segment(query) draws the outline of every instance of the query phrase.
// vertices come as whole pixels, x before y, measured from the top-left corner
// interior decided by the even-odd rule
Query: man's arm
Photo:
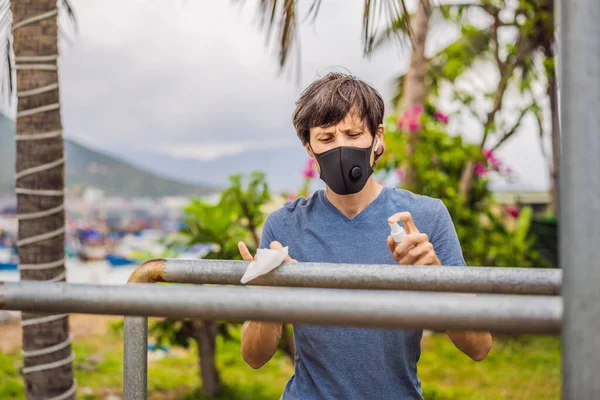
[[[450,339],[458,349],[475,361],[480,361],[484,359],[492,348],[492,337],[489,332],[459,331],[447,332]]]
[[[389,218],[388,222],[403,222],[407,235],[401,243],[395,243],[392,238],[388,236],[388,246],[395,260],[401,265],[433,265],[442,266],[441,262],[436,251],[437,247],[444,247],[442,253],[449,254],[459,254],[462,261],[462,252],[449,213],[444,205],[441,213],[443,220],[438,222],[441,226],[445,240],[435,246],[430,242],[428,236],[420,233],[414,222],[410,213],[406,212],[398,213]],[[462,331],[452,331],[447,333],[454,345],[461,351],[475,361],[482,361],[492,348],[492,335],[488,332]],[[469,297],[475,295],[461,294]]]
[[[279,322],[251,321],[246,321],[243,325],[242,329],[241,348],[242,357],[247,364],[255,369],[259,369],[270,360],[276,351],[281,337],[283,324]],[[246,261],[252,261],[254,258],[250,253],[246,245],[242,241],[237,245],[242,258]],[[270,243],[270,249],[279,249],[284,247],[279,242],[274,241]],[[298,262],[289,256],[283,261],[290,262]]]
[[[248,365],[255,369],[260,368],[269,361],[276,352],[280,339],[282,331],[282,323],[272,322],[250,321],[246,321],[243,325],[242,331],[241,348],[242,357]]]

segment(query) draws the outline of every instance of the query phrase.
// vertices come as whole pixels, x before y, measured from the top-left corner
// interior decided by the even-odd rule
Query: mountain
[[[66,138],[65,145],[67,156],[67,183],[69,187],[91,184],[104,190],[108,193],[132,196],[148,195],[152,196],[188,194],[204,194],[216,187],[222,188],[228,186],[228,177],[233,174],[247,174],[256,170],[265,171],[268,184],[272,192],[296,191],[303,185],[301,172],[306,162],[307,156],[300,143],[289,147],[256,149],[207,161],[190,158],[179,158],[159,153],[140,152],[133,148],[116,148],[109,151],[96,150]],[[0,115],[0,195],[12,189],[14,164],[14,122]],[[492,182],[492,189],[499,192],[508,191],[546,190],[527,182],[509,183],[499,179]],[[323,188],[323,183],[317,179],[312,188]]]
[[[272,192],[293,191],[299,190],[303,182],[302,171],[306,163],[307,155],[299,141],[296,146],[250,150],[234,155],[229,155],[206,161],[190,158],[179,158],[159,153],[146,153],[128,149],[127,152],[111,151],[119,157],[125,158],[137,167],[174,179],[205,183],[222,187],[228,185],[228,177],[233,174],[247,174],[257,170],[265,173],[269,187]]]
[[[65,139],[66,165],[66,183],[69,190],[83,189],[87,187],[101,188],[107,195],[115,195],[125,197],[147,197],[201,195],[207,195],[218,190],[216,186],[197,182],[193,183],[167,178],[132,165],[118,157],[111,156],[91,149],[72,140]],[[14,183],[15,145],[14,141],[15,122],[0,114],[0,195],[13,191]]]

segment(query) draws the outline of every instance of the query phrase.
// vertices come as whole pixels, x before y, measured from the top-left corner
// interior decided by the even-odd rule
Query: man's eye
[[[360,136],[361,135],[363,134],[361,133],[351,133],[347,135],[352,138],[356,138]]]
[[[320,142],[325,143],[331,142],[332,139],[329,137],[325,137],[327,138],[323,138],[319,139]]]

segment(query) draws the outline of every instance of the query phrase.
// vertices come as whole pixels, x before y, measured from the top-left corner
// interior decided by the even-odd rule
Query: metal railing
[[[217,301],[221,311],[215,318],[234,317],[229,312],[245,310],[242,319],[384,327],[444,329],[478,329],[508,332],[558,333],[563,306],[558,298],[496,295],[467,298],[451,294],[398,293],[356,292],[348,289],[366,289],[535,294],[551,295],[559,293],[562,276],[561,270],[509,268],[416,267],[391,265],[295,263],[285,263],[276,270],[251,282],[253,285],[276,286],[313,287],[347,290],[312,291],[296,289],[284,291],[245,290],[220,288],[198,307],[211,307]],[[129,283],[145,283],[158,282],[238,285],[248,263],[239,261],[161,259],[149,261],[138,268],[130,277]],[[146,399],[147,377],[147,317],[125,317],[124,392],[126,400]]]
[[[149,261],[138,267],[130,277],[128,286],[112,286],[57,284],[31,282],[7,283],[0,287],[0,307],[25,311],[125,315],[124,392],[126,400],[146,399],[147,386],[147,360],[148,316],[193,317],[205,319],[260,320],[315,324],[445,330],[467,329],[506,332],[560,334],[563,305],[559,296],[562,276],[561,270],[475,267],[416,267],[385,265],[286,263],[270,273],[251,282],[259,286],[294,286],[294,289],[252,288],[225,286],[201,286],[179,285],[184,283],[238,285],[248,263],[239,261],[166,259]],[[483,293],[474,297],[465,297],[458,293]],[[174,285],[156,286],[153,282],[179,283]],[[431,293],[440,291],[457,293]]]

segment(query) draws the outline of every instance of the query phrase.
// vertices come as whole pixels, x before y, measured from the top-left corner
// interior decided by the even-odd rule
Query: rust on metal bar
[[[145,262],[135,269],[128,280],[128,283],[147,283],[164,282],[165,262],[167,261],[164,259],[154,259]]]

